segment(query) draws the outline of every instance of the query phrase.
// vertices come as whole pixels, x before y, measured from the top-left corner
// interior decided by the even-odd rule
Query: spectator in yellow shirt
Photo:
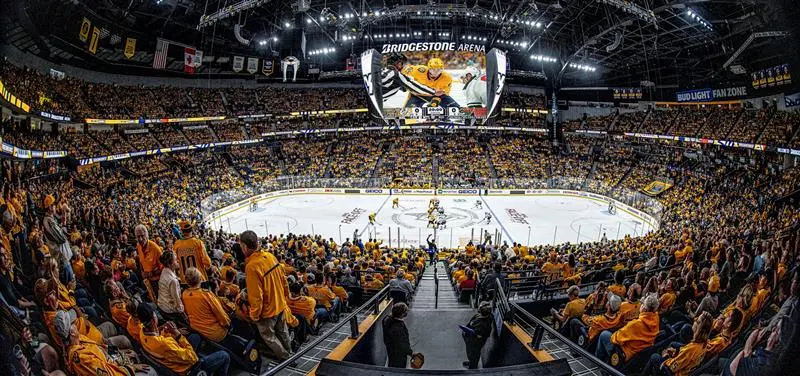
[[[662,354],[655,353],[651,357],[642,374],[646,376],[650,375],[657,376],[665,375],[672,376],[689,376],[702,362],[705,355],[705,349],[712,322],[712,317],[709,313],[703,312],[694,323],[692,327],[693,337],[691,342],[678,348],[671,346],[664,350]]]
[[[191,328],[199,333],[205,338],[219,344],[237,354],[247,356],[255,343],[254,339],[249,342],[245,339],[232,333],[231,328],[231,320],[216,295],[209,290],[201,288],[202,276],[197,268],[189,268],[186,272],[186,279],[189,287],[182,292],[182,299]]]
[[[187,375],[196,370],[205,372],[210,375],[227,376],[231,357],[224,351],[219,351],[203,356],[198,356],[195,349],[201,344],[201,337],[196,334],[185,335],[177,328],[173,322],[167,322],[159,331],[158,319],[154,311],[149,305],[141,304],[137,307],[137,316],[143,325],[140,335],[142,350],[162,365],[180,375]]]
[[[249,307],[249,317],[256,325],[267,347],[275,358],[279,360],[285,360],[291,356],[291,346],[285,314],[288,310],[287,299],[289,295],[287,280],[278,261],[272,253],[264,250],[259,250],[259,241],[255,232],[248,230],[241,234],[239,240],[246,259],[245,272],[246,278],[247,300]]]
[[[574,319],[570,321],[571,338],[576,339],[585,328],[587,336],[587,344],[592,342],[603,330],[614,330],[620,326],[622,321],[619,312],[621,302],[621,298],[611,293],[607,299],[606,310],[605,314],[592,316],[584,314],[580,319]]]
[[[597,347],[595,355],[601,360],[608,361],[616,346],[624,352],[625,360],[630,360],[634,355],[647,348],[652,346],[659,331],[658,298],[655,294],[650,294],[643,299],[638,318],[630,322],[620,329],[613,333],[607,330],[602,332],[598,337]]]
[[[341,302],[329,287],[324,284],[322,273],[308,274],[308,295],[316,300],[318,306],[321,306],[325,308],[326,312],[317,311],[317,316],[319,320],[329,319],[334,322],[338,321],[338,316],[341,311]]]
[[[155,372],[148,366],[143,364],[131,364],[123,366],[108,358],[105,351],[105,346],[81,334],[76,320],[72,320],[66,312],[60,311],[55,318],[56,332],[66,344],[66,365],[73,375],[80,376],[94,376],[98,375],[119,376],[130,376],[139,375],[156,376]]]
[[[573,318],[580,318],[584,313],[586,304],[585,299],[580,298],[579,295],[580,289],[576,286],[571,286],[567,289],[567,293],[569,301],[560,313],[553,308],[551,308],[551,314],[554,320],[557,320],[562,326],[565,332],[569,328],[566,324]]]

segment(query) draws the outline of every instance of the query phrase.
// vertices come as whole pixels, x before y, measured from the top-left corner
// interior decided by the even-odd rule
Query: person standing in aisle
[[[466,327],[462,327],[462,333],[466,346],[466,352],[468,360],[463,362],[462,365],[470,369],[477,369],[481,354],[482,349],[492,332],[492,328],[493,320],[491,312],[491,303],[488,301],[482,301],[478,309],[478,313],[472,317]]]
[[[386,317],[382,322],[383,336],[384,343],[386,347],[388,356],[388,367],[401,368],[406,368],[408,359],[408,356],[412,356],[413,352],[411,348],[408,330],[403,319],[407,316],[408,306],[404,303],[395,303],[392,308],[391,315]]]
[[[268,251],[259,249],[259,241],[255,232],[249,230],[242,233],[239,240],[244,254],[247,258],[245,268],[247,295],[247,300],[250,307],[249,314],[250,318],[255,324],[267,347],[275,358],[282,361],[288,359],[291,355],[291,346],[285,312],[289,312],[287,300],[289,294],[287,280],[281,267],[274,255]]]

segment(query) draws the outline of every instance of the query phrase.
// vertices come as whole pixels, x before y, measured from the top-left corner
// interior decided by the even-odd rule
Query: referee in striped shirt
[[[435,90],[401,73],[401,71],[407,62],[407,58],[403,55],[399,53],[392,53],[387,60],[387,67],[382,69],[381,74],[381,85],[383,89],[383,99],[384,101],[399,91],[404,91],[408,92],[412,95],[431,98],[435,96]]]

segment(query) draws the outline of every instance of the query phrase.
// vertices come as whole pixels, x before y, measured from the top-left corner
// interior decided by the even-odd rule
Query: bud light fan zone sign
[[[748,96],[747,95],[747,87],[743,86],[735,87],[715,89],[708,88],[676,92],[677,102],[705,102],[728,99]]]

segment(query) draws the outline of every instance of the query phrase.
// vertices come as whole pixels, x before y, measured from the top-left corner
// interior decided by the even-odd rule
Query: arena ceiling
[[[540,1],[518,0],[421,1],[229,0],[12,0],[4,2],[12,9],[4,13],[3,35],[6,42],[48,58],[108,71],[123,71],[148,74],[157,36],[196,46],[215,58],[232,55],[267,56],[300,55],[297,30],[303,29],[307,42],[306,52],[335,47],[336,52],[305,57],[307,61],[319,64],[325,70],[342,69],[347,56],[390,42],[431,41],[474,41],[509,51],[513,69],[544,72],[549,82],[559,86],[597,84],[638,86],[644,80],[660,85],[689,86],[709,81],[746,81],[748,72],[793,60],[796,48],[787,48],[785,33],[799,20],[785,10],[791,4],[791,0],[675,0],[550,0]],[[102,44],[97,54],[91,54],[76,42],[75,34],[82,18],[88,16],[109,31],[106,35],[136,36],[139,41],[137,54],[131,59],[123,57],[121,44]],[[230,73],[230,64],[208,63],[201,68],[201,73],[225,74]],[[549,63],[531,59],[530,55],[554,56],[559,62]],[[242,6],[243,10],[230,11],[224,17],[215,17],[233,6]],[[577,64],[594,70],[576,69]],[[171,64],[182,64],[178,57]]]

